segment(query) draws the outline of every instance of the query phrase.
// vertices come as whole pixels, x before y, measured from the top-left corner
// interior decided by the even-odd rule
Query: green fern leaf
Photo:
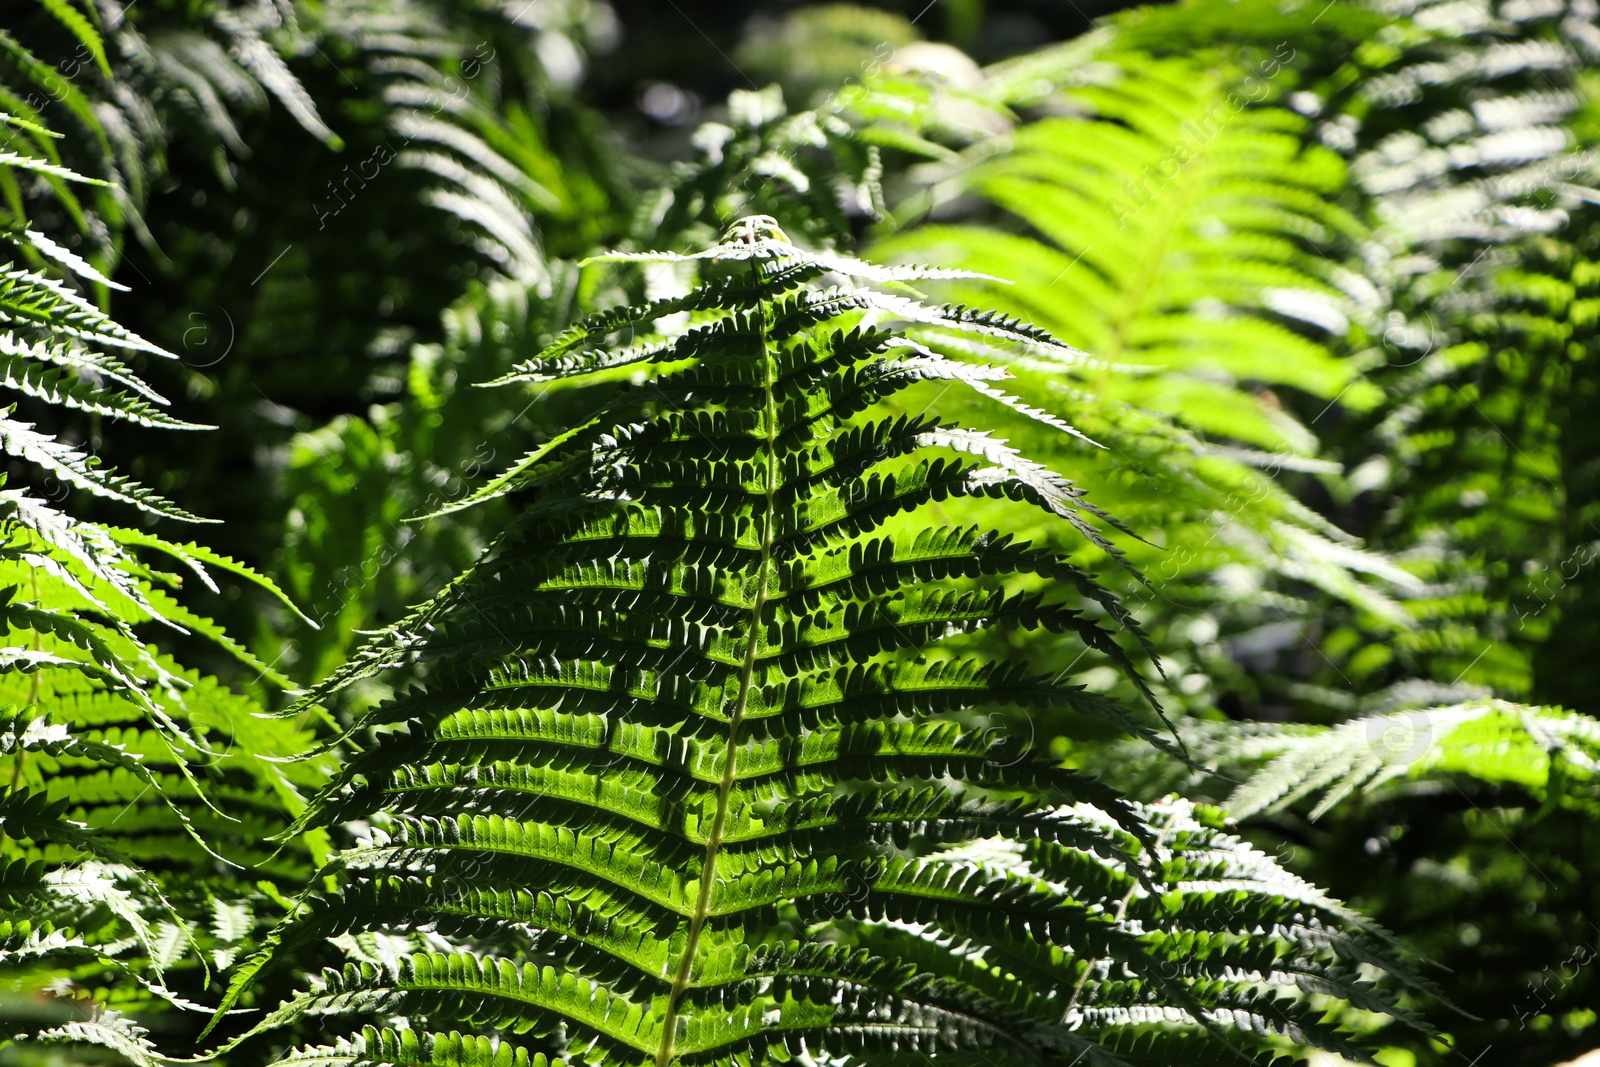
[[[1600,772],[1600,721],[1577,714],[1494,700],[1356,718],[1333,728],[1282,734],[1262,747],[1257,759],[1271,758],[1227,800],[1227,808],[1240,819],[1264,810],[1277,810],[1320,794],[1310,816],[1317,818],[1354,793],[1373,791],[1394,781],[1457,774],[1488,782],[1517,784],[1541,799],[1552,789],[1562,801],[1594,809],[1599,799],[1587,788]]]
[[[718,246],[686,258],[717,280],[692,298],[595,316],[529,362],[530,376],[580,377],[613,365],[605,336],[692,306],[708,322],[643,346],[646,378],[620,387],[601,414],[528,458],[477,496],[510,498],[519,518],[472,570],[371,643],[289,713],[386,669],[418,682],[359,716],[353,729],[371,736],[290,830],[359,823],[364,835],[324,870],[337,888],[309,891],[263,952],[244,962],[223,1006],[232,1007],[263,969],[318,941],[347,945],[353,959],[268,1015],[258,1031],[317,1017],[333,1043],[293,1051],[285,1063],[578,1061],[649,1065],[773,1063],[802,1055],[887,1063],[933,1053],[984,1062],[1124,1062],[1117,1050],[1172,1030],[1173,1063],[1211,1063],[1223,1048],[1282,1040],[1346,1051],[1304,996],[1311,989],[1380,1007],[1386,995],[1350,974],[1364,962],[1410,976],[1383,934],[1178,805],[1147,810],[1033,752],[1010,753],[961,719],[1003,705],[1097,717],[1165,745],[1139,714],[1065,680],[973,651],[971,636],[1001,628],[1072,633],[1143,686],[1117,631],[1140,634],[1110,592],[1059,556],[934,517],[988,498],[1003,498],[1064,521],[1109,549],[1081,489],[996,439],[928,417],[896,417],[884,400],[974,369],[903,340],[890,326],[909,321],[1037,348],[1061,348],[1048,333],[1004,316],[932,305],[856,283],[817,292],[817,269],[884,285],[913,275],[801,250],[767,217],[737,223]],[[1231,930],[1207,942],[1213,969],[1185,962],[1209,921]],[[423,1040],[375,1020],[391,1014],[436,1033]],[[436,1036],[451,1029],[497,1033],[487,1045]],[[1058,578],[1043,594],[1016,587],[1023,576]]]

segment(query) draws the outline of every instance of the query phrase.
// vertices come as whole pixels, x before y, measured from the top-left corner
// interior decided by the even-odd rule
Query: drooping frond
[[[245,578],[284,600],[274,585],[222,553],[86,521],[43,500],[81,491],[155,515],[194,521],[195,516],[132,480],[113,473],[65,431],[47,433],[38,414],[114,419],[157,429],[205,430],[167,414],[168,403],[135,369],[143,360],[171,355],[123,327],[91,295],[113,284],[97,267],[33,228],[24,212],[50,202],[89,228],[76,200],[56,186],[87,181],[65,167],[41,168],[34,156],[14,155],[0,164],[0,187],[15,191],[19,175],[33,177],[29,198],[0,197],[0,238],[12,251],[0,274],[0,384],[15,401],[0,413],[0,445],[27,476],[27,487],[0,490],[0,865],[0,1006],[8,1039],[98,1043],[149,1064],[154,1054],[144,1031],[118,1012],[196,1010],[190,999],[228,959],[256,946],[257,929],[277,912],[271,896],[295,891],[309,869],[308,841],[277,853],[260,843],[290,823],[324,773],[317,765],[273,763],[309,743],[291,724],[258,720],[258,704],[178,664],[150,641],[159,635],[205,637],[242,660],[258,679],[288,684],[179,596],[186,579],[218,593],[210,568]],[[72,1005],[72,1021],[53,1026],[53,1013],[18,1019],[17,998],[48,1004],[93,988],[92,1019]],[[199,930],[188,916],[221,908],[242,920]],[[24,130],[49,145],[48,131],[30,120]]]
[[[151,626],[203,636],[236,653],[263,678],[275,673],[163,589],[181,577],[153,567],[112,536],[124,532],[136,545],[154,538],[77,522],[9,490],[4,501],[7,542],[0,550],[6,636],[0,658],[0,703],[14,709],[0,718],[0,863],[36,872],[0,901],[0,918],[44,920],[79,933],[66,961],[46,966],[0,954],[0,967],[10,992],[39,992],[64,973],[87,988],[109,989],[123,1010],[167,1010],[188,1003],[161,980],[176,971],[191,995],[228,956],[255,946],[258,925],[270,922],[277,909],[262,886],[291,893],[303,882],[315,838],[280,853],[262,842],[285,827],[326,773],[322,766],[273,761],[304,749],[310,738],[290,724],[257,718],[259,705],[161,655],[136,629]],[[188,918],[214,906],[241,908],[252,917],[241,932],[227,937],[193,928]],[[93,1040],[113,1031],[92,1028],[67,1039],[46,1026],[32,1040]]]
[[[166,173],[169,149],[183,142],[212,158],[224,173],[227,159],[249,156],[238,126],[242,115],[276,100],[307,132],[334,147],[340,142],[287,62],[307,47],[306,26],[299,24],[294,6],[261,0],[154,8],[134,5],[84,14],[74,3],[50,1],[16,11],[0,41],[0,108],[26,136],[7,138],[19,166],[50,177],[53,195],[76,234],[42,241],[35,254],[79,274],[120,289],[98,274],[117,258],[122,227],[149,241],[144,215],[152,187]],[[98,180],[93,197],[80,197],[70,186],[86,174]],[[6,178],[0,186],[15,189]]]
[[[263,951],[244,964],[225,1004],[234,1004],[265,971],[322,942],[346,946],[351,959],[269,1014],[258,1030],[315,1018],[324,1042],[292,1051],[281,1063],[484,1063],[735,1064],[791,1059],[896,1064],[927,1055],[974,1063],[1202,1063],[1283,1041],[1350,1051],[1307,997],[1326,993],[1384,1012],[1391,1002],[1356,971],[1364,965],[1404,971],[1378,932],[1180,803],[1144,809],[1036,752],[1006,752],[970,715],[1007,706],[1098,719],[1165,745],[1140,712],[974,644],[973,635],[1005,630],[1068,633],[1143,686],[1124,641],[1133,621],[1092,575],[1054,553],[961,522],[979,500],[1004,500],[1066,524],[1107,553],[1098,513],[1074,484],[993,437],[946,422],[933,402],[911,418],[886,403],[976,372],[896,332],[907,320],[1040,352],[1069,351],[1045,331],[1001,316],[936,305],[853,281],[894,273],[798,248],[769,217],[739,222],[696,263],[706,286],[684,302],[599,314],[529,361],[520,376],[584,379],[619,363],[614,333],[631,334],[637,379],[616,385],[601,412],[519,463],[480,494],[516,505],[514,524],[475,566],[309,693],[302,707],[382,671],[415,683],[356,717],[362,744],[294,827],[365,826]],[[815,287],[824,270],[845,284]]]
[[[310,737],[291,724],[258,718],[260,705],[176,663],[136,634],[134,627],[156,623],[213,639],[270,678],[273,672],[159,587],[174,576],[153,569],[89,524],[74,523],[35,505],[16,509],[31,525],[8,519],[10,541],[0,553],[0,581],[8,585],[0,701],[14,710],[0,716],[0,865],[34,874],[0,894],[0,918],[45,921],[78,934],[62,960],[32,962],[0,951],[0,969],[9,993],[45,993],[63,974],[129,1012],[195,1008],[188,999],[233,957],[251,948],[279,910],[273,900],[303,885],[316,837],[279,851],[263,842],[285,828],[326,774],[324,765],[276,762],[305,748]],[[120,1030],[44,1027],[29,1035],[33,1041],[98,1041]],[[191,918],[213,908],[234,909],[247,920],[207,932]],[[79,540],[87,564],[36,533],[44,516],[55,519],[53,537]]]
[[[173,358],[168,352],[128,331],[93,303],[56,278],[19,266],[10,257],[0,268],[0,387],[38,403],[154,427],[185,430],[206,428],[173,418],[160,409],[168,404],[123,361],[137,354]],[[16,417],[16,403],[0,411],[0,449],[39,471],[45,478],[156,514],[188,521],[202,521],[148,488],[100,467],[100,459]],[[25,257],[56,248],[48,238],[29,229],[5,207],[0,207],[0,242],[11,242],[13,253]],[[84,261],[70,256],[62,265],[71,273],[102,285],[107,280]],[[0,174],[10,179],[10,167],[0,165]],[[63,256],[46,254],[46,258],[61,263]]]
[[[1584,803],[1594,812],[1597,799],[1591,786],[1600,768],[1600,721],[1565,711],[1490,700],[1352,719],[1333,728],[1286,731],[1259,746],[1254,759],[1268,761],[1230,796],[1225,806],[1237,818],[1286,807],[1309,797],[1318,797],[1310,816],[1316,819],[1352,793],[1372,791],[1388,783],[1437,776],[1462,775],[1490,783],[1511,783],[1525,788],[1541,801],[1553,789],[1564,802]]]
[[[460,225],[460,235],[497,273],[548,293],[552,281],[549,258],[585,247],[608,236],[602,225],[614,194],[603,150],[587,127],[587,116],[571,116],[568,95],[583,68],[588,38],[582,6],[542,5],[536,17],[525,18],[527,11],[486,5],[446,11],[425,3],[364,2],[344,6],[328,20],[328,31],[355,47],[381,91],[390,134],[373,154],[317,201],[317,215],[336,214],[389,164],[418,172],[426,181],[422,202],[451,216]],[[543,229],[551,223],[561,232],[552,250]],[[528,48],[531,33],[545,43]]]

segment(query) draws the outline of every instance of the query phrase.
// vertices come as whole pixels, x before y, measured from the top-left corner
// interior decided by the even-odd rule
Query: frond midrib
[[[759,327],[756,334],[762,362],[764,445],[767,472],[764,479],[763,528],[759,557],[754,569],[755,585],[747,626],[746,649],[733,709],[727,720],[728,743],[724,753],[725,769],[717,791],[717,807],[701,865],[698,897],[690,921],[682,955],[663,1014],[656,1067],[670,1067],[673,1060],[676,1023],[684,997],[692,985],[694,963],[700,935],[712,913],[713,892],[716,882],[716,866],[724,835],[732,791],[737,778],[738,761],[736,757],[739,730],[748,704],[761,642],[762,620],[772,576],[773,550],[776,539],[776,495],[778,470],[777,437],[778,414],[774,386],[774,361],[769,334],[771,311],[765,300],[760,268],[751,268],[759,311]]]

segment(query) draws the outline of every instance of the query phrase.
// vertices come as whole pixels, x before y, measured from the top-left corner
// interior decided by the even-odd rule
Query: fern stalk
[[[776,526],[774,493],[778,483],[777,456],[777,412],[773,388],[775,366],[767,335],[771,324],[769,310],[763,302],[760,309],[761,327],[757,336],[762,372],[763,401],[762,416],[765,468],[760,556],[755,568],[756,587],[750,611],[744,653],[733,711],[729,716],[727,749],[717,796],[716,814],[701,865],[701,886],[688,929],[683,955],[674,977],[662,1025],[662,1042],[656,1058],[657,1067],[667,1067],[672,1062],[679,1006],[689,984],[701,933],[709,914],[719,854],[736,777],[736,748],[747,707],[759,649],[759,635],[769,584],[776,576],[770,573]],[[762,279],[753,262],[749,277],[757,295],[761,292]]]

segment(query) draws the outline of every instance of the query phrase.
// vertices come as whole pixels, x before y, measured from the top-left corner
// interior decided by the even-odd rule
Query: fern
[[[1292,458],[1305,455],[1312,439],[1269,402],[1235,387],[1240,381],[1300,389],[1327,402],[1341,395],[1356,407],[1371,405],[1374,391],[1355,381],[1355,369],[1285,327],[1284,321],[1338,322],[1344,296],[1316,270],[1303,239],[1326,243],[1360,231],[1326,200],[1343,175],[1331,153],[1303,152],[1296,134],[1305,121],[1286,108],[1232,108],[1227,81],[1182,62],[1129,57],[1111,84],[1077,89],[1068,99],[1095,117],[1045,119],[1017,129],[1002,153],[989,146],[959,180],[1024,221],[1049,243],[977,227],[927,228],[889,250],[948,247],[972,264],[1011,263],[1017,285],[998,294],[1004,306],[1070,329],[1069,340],[1104,363],[1163,368],[1167,374],[1102,375],[1097,383],[1128,402],[1177,416],[1194,431]]]
[[[150,642],[151,631],[208,638],[262,679],[287,682],[174,594],[188,578],[217,593],[211,568],[247,579],[282,597],[270,582],[212,549],[75,518],[36,495],[54,485],[129,506],[145,516],[197,521],[195,516],[131,479],[113,473],[85,448],[16,415],[19,403],[47,415],[79,415],[166,430],[206,429],[167,414],[168,402],[134,369],[144,360],[172,356],[121,325],[84,291],[122,286],[34,226],[60,209],[81,223],[79,239],[103,225],[63,188],[104,185],[20,151],[0,167],[0,188],[27,193],[0,204],[0,237],[15,249],[0,271],[0,382],[17,400],[0,415],[0,443],[32,484],[0,493],[0,834],[0,964],[8,1038],[94,1040],[143,1057],[152,1053],[144,1030],[119,1014],[199,1009],[194,996],[213,976],[203,953],[218,963],[255,943],[253,924],[210,934],[195,929],[187,917],[213,904],[270,917],[270,892],[292,891],[303,879],[314,838],[275,859],[258,842],[286,826],[323,774],[316,764],[281,767],[271,759],[304,748],[310,738],[289,724],[255,720],[260,705],[175,662]],[[55,1027],[13,1017],[16,995],[89,990],[98,1021]],[[55,136],[29,119],[19,127],[45,159]],[[98,42],[91,27],[67,20],[89,45]],[[253,880],[239,877],[243,862],[255,868]]]
[[[687,247],[708,243],[725,225],[742,216],[767,215],[819,245],[831,245],[852,234],[854,220],[880,217],[885,211],[881,183],[883,168],[880,147],[864,139],[834,104],[790,114],[778,84],[758,91],[735,90],[728,98],[727,122],[707,122],[691,138],[700,158],[679,165],[673,180],[644,202],[633,227],[636,241],[651,241],[666,233]]]
[[[1310,813],[1314,819],[1357,791],[1372,791],[1392,781],[1453,774],[1467,775],[1484,782],[1506,782],[1525,787],[1541,801],[1548,792],[1554,800],[1581,802],[1584,794],[1562,796],[1562,791],[1594,780],[1600,748],[1600,721],[1555,709],[1531,708],[1500,701],[1481,702],[1353,719],[1336,727],[1281,737],[1261,754],[1271,759],[1229,798],[1226,806],[1236,817],[1282,808],[1318,793],[1323,794]],[[1590,795],[1585,803],[1593,813],[1596,798]]]
[[[478,564],[308,694],[302,707],[385,670],[420,683],[363,713],[349,733],[370,737],[296,824],[295,831],[359,821],[371,829],[325,869],[337,888],[314,891],[239,974],[224,1005],[233,1005],[268,966],[330,937],[353,957],[269,1015],[257,1030],[318,1018],[327,1037],[280,1062],[749,1063],[791,1058],[890,1063],[935,1053],[965,1062],[1213,1063],[1231,1047],[1313,1046],[1351,1051],[1303,994],[1330,993],[1381,1011],[1398,1010],[1353,970],[1363,962],[1406,973],[1382,935],[1181,803],[1141,809],[1085,776],[1028,753],[1009,757],[951,714],[977,708],[1067,709],[1164,742],[1136,714],[1080,687],[980,653],[962,636],[996,628],[1071,632],[1138,677],[1115,632],[1131,628],[1112,595],[1063,559],[954,522],[964,502],[999,498],[1055,516],[1106,549],[1096,511],[1073,485],[994,438],[926,416],[893,418],[880,404],[919,384],[984,379],[975,366],[946,359],[888,328],[910,318],[1044,352],[1062,347],[1039,328],[900,295],[924,270],[882,267],[796,248],[770,218],[744,219],[704,253],[610,258],[698,263],[705,281],[686,298],[603,313],[564,335],[511,378],[583,379],[624,363],[636,370],[593,419],[552,440],[477,495],[516,503],[515,521]],[[619,350],[608,339],[666,324],[681,304],[695,307],[688,325]]]
[[[1394,304],[1372,345],[1385,357],[1372,376],[1388,398],[1384,406],[1340,426],[1334,442],[1352,467],[1365,467],[1378,491],[1372,531],[1431,585],[1413,607],[1426,627],[1395,642],[1396,663],[1374,657],[1389,678],[1400,664],[1419,673],[1491,686],[1500,694],[1555,703],[1585,700],[1588,686],[1549,667],[1536,687],[1531,662],[1553,613],[1544,613],[1553,572],[1588,545],[1582,465],[1584,422],[1569,415],[1567,345],[1584,343],[1588,281],[1585,271],[1595,177],[1592,122],[1585,114],[1584,70],[1600,53],[1586,5],[1489,4],[1469,12],[1441,3],[1406,5],[1411,33],[1391,35],[1383,64],[1356,83],[1353,103],[1323,116],[1318,136],[1351,156],[1352,177],[1375,224],[1370,272]],[[1567,524],[1509,502],[1554,486],[1573,508]]]
[[[1512,786],[1536,803],[1565,806],[1593,816],[1598,724],[1594,718],[1560,710],[1483,697],[1441,707],[1421,701],[1395,709],[1368,708],[1336,725],[1194,722],[1185,727],[1184,740],[1197,761],[1193,768],[1140,766],[1135,773],[1117,776],[1133,795],[1159,794],[1175,788],[1193,797],[1211,796],[1234,819],[1245,820],[1303,808],[1311,821],[1323,819],[1344,803],[1371,793],[1389,801],[1431,794],[1443,780],[1469,783],[1474,792],[1492,796],[1494,787]]]
[[[368,163],[385,165],[391,160],[430,179],[422,202],[451,216],[473,248],[496,273],[549,293],[552,280],[550,257],[568,255],[612,236],[607,225],[620,189],[614,165],[586,115],[576,110],[567,96],[595,44],[583,6],[542,5],[537,14],[485,5],[462,5],[450,11],[422,3],[379,3],[352,4],[328,17],[327,32],[351,44],[380,87],[391,134]],[[362,177],[327,199],[327,210],[366,184]],[[538,48],[528,48],[529,22],[537,23]],[[573,66],[557,61],[553,70],[543,57],[565,57]],[[553,246],[547,249],[545,228],[552,230]]]
[[[1584,587],[1554,573],[1594,554],[1578,515],[1589,495],[1581,420],[1555,441],[1568,381],[1582,389],[1563,352],[1586,332],[1585,189],[1594,174],[1580,73],[1595,43],[1582,5],[1494,5],[1469,12],[1449,3],[1286,11],[1275,4],[1195,4],[1135,11],[1108,22],[1101,42],[1075,41],[1077,61],[1032,79],[1057,115],[970,144],[954,163],[926,169],[929,202],[901,208],[973,218],[965,225],[926,225],[878,243],[878,255],[950,262],[1017,278],[1022,284],[979,297],[972,282],[942,292],[993,302],[1044,324],[1107,364],[1017,366],[1022,396],[1112,447],[1111,477],[1085,473],[1087,486],[1164,550],[1130,549],[1162,591],[1145,618],[1203,709],[1215,699],[1329,709],[1414,675],[1468,681],[1456,697],[1486,689],[1530,698],[1528,653],[1558,612],[1542,610],[1554,590],[1578,608]],[[1540,497],[1572,457],[1571,500],[1580,502],[1552,556],[1548,522],[1519,503]],[[1533,698],[1575,704],[1584,690],[1566,662]],[[990,101],[1012,100],[1011,63],[983,72]],[[1102,422],[1105,396],[1133,401],[1139,408]],[[972,210],[974,191],[1006,214]],[[1485,595],[1483,573],[1510,572]]]
[[[902,230],[875,243],[875,254],[898,260],[935,259],[1015,280],[1005,287],[977,280],[940,285],[951,298],[990,303],[1045,326],[1082,351],[1064,358],[1008,358],[1022,411],[1003,424],[1005,434],[1058,464],[1082,465],[1085,486],[1151,542],[1125,548],[1151,578],[1143,613],[1174,677],[1185,679],[1174,699],[1199,713],[1227,692],[1250,704],[1279,685],[1229,657],[1228,644],[1270,641],[1288,653],[1316,642],[1312,604],[1330,601],[1382,634],[1415,626],[1403,601],[1421,591],[1420,581],[1304,503],[1341,469],[1322,454],[1318,418],[1337,407],[1368,408],[1378,399],[1358,360],[1343,357],[1337,342],[1351,322],[1375,314],[1354,272],[1333,267],[1368,231],[1336,201],[1346,168],[1327,148],[1306,146],[1307,118],[1265,95],[1253,105],[1237,93],[1242,70],[1285,69],[1282,57],[1215,63],[1130,52],[1109,31],[1057,52],[986,69],[982,91],[998,113],[1040,91],[1054,114],[970,141],[953,160],[923,168],[924,201],[907,200],[897,216]],[[1039,425],[1039,411],[1072,424],[1107,450],[1103,460],[1085,465],[1083,446]],[[981,347],[952,342],[945,350],[974,359],[994,358]]]
[[[170,149],[184,141],[210,158],[228,183],[228,158],[249,156],[238,127],[240,117],[276,99],[303,128],[332,147],[340,143],[286,62],[305,42],[292,5],[259,0],[236,4],[146,5],[80,12],[74,3],[45,0],[18,11],[0,42],[0,108],[14,118],[26,136],[9,136],[7,146],[26,159],[27,168],[58,167],[51,179],[60,207],[78,230],[69,243],[86,248],[81,259],[104,266],[116,258],[123,227],[150,244],[144,213],[153,186],[166,176]],[[63,186],[87,174],[105,180],[92,201],[84,202]],[[14,206],[23,198],[9,175],[0,180]],[[68,138],[33,131],[70,130]]]

